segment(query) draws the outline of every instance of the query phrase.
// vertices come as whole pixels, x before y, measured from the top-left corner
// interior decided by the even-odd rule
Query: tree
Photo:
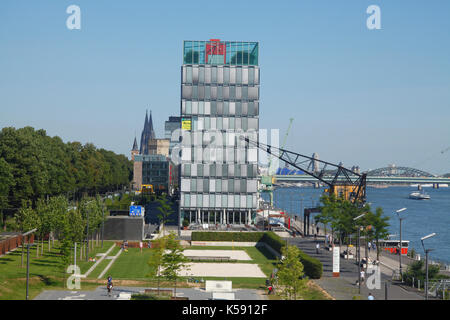
[[[389,233],[388,229],[389,225],[388,220],[389,222],[389,217],[383,215],[383,208],[377,207],[375,213],[369,210],[369,211],[364,218],[366,225],[372,227],[368,231],[368,236],[371,240],[375,239],[376,243],[377,253],[377,260],[379,260],[379,255],[380,251],[379,242],[380,239],[385,239],[388,237]]]
[[[404,276],[406,283],[412,284],[413,278],[415,283],[418,279],[423,284],[426,280],[426,268],[424,260],[418,260],[408,265],[406,272],[405,271]],[[429,279],[433,279],[437,278],[440,270],[440,266],[431,264],[428,268],[428,273]]]
[[[2,158],[0,158],[0,211],[8,205],[9,192],[14,183],[14,179],[10,165]]]
[[[159,206],[157,209],[160,213],[157,216],[160,221],[162,225],[162,233],[164,236],[164,229],[165,223],[172,221],[167,218],[175,211],[173,211],[171,206],[165,194],[164,194],[159,198],[155,200],[158,202]]]
[[[19,210],[15,215],[15,220],[20,229],[22,233],[24,233],[36,228],[40,228],[40,221],[39,217],[36,212],[32,209],[30,201],[24,201],[21,208]],[[22,247],[21,266],[23,266],[24,247],[24,243],[22,243]]]
[[[176,298],[176,291],[177,281],[179,277],[178,272],[188,267],[187,263],[189,261],[183,254],[184,249],[176,239],[174,234],[169,234],[167,240],[167,249],[162,258],[162,268],[161,275],[169,281],[174,281],[174,295]]]
[[[94,145],[75,142],[64,143],[59,137],[48,137],[45,130],[35,130],[32,126],[19,129],[8,127],[0,130],[0,202],[7,201],[8,207],[20,207],[22,200],[31,200],[34,207],[38,199],[70,192],[75,195],[84,192],[93,193],[114,190],[129,184],[132,178],[133,167],[131,162],[123,155],[119,155],[103,149],[97,149]]]
[[[159,238],[152,243],[154,243],[153,247],[150,252],[150,257],[147,263],[150,268],[149,274],[146,276],[157,279],[158,297],[160,294],[160,280],[162,276],[161,271],[163,264],[163,257],[166,246],[168,239],[168,235],[163,237]]]
[[[306,287],[306,283],[307,279],[303,279],[304,273],[303,271],[304,269],[303,265],[300,261],[300,250],[295,246],[286,246],[282,248],[282,253],[283,259],[279,262],[277,275],[278,283],[282,289],[282,295],[284,298],[296,300],[299,293]]]

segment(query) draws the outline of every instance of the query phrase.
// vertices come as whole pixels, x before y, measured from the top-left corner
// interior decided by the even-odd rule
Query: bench
[[[224,262],[237,261],[234,259],[229,258],[231,257],[207,256],[186,256],[186,258],[192,261],[215,261]]]

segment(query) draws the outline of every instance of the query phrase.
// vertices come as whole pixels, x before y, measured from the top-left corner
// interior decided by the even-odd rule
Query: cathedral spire
[[[136,136],[135,136],[133,145],[132,150],[133,151],[138,151],[137,141]]]
[[[149,131],[150,137],[151,139],[155,139],[155,135],[153,127],[152,116],[151,109],[150,111],[149,126]]]

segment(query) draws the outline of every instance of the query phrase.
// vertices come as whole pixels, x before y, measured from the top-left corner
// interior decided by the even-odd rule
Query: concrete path
[[[423,296],[413,291],[407,290],[398,285],[392,283],[392,271],[388,268],[382,267],[380,275],[380,286],[376,289],[369,289],[366,284],[361,284],[361,294],[359,294],[359,288],[356,284],[358,277],[358,267],[353,260],[340,259],[340,278],[332,278],[332,252],[321,249],[317,255],[315,247],[316,241],[312,238],[287,238],[289,244],[298,246],[304,252],[311,256],[319,259],[323,265],[323,275],[321,279],[315,281],[320,286],[338,300],[351,300],[355,297],[359,297],[366,300],[370,291],[376,300],[385,300],[385,286],[387,283],[387,296],[388,300],[424,300]]]
[[[112,265],[120,255],[122,253],[123,249],[121,248],[119,251],[113,258],[97,278],[97,279],[101,279],[110,268]]]
[[[37,300],[123,300],[119,297],[139,293],[144,293],[144,289],[150,289],[147,287],[114,287],[111,297],[108,296],[106,286],[98,286],[95,290],[89,291],[71,291],[49,290],[45,290],[34,299]],[[212,300],[212,292],[207,292],[202,288],[177,288],[177,297],[187,297],[191,300]],[[244,289],[233,289],[232,291],[235,295],[235,300],[266,300],[267,298],[264,292],[260,290]],[[161,290],[173,290],[173,288],[161,288]],[[154,290],[158,288],[150,288]]]
[[[84,274],[79,277],[84,278],[88,277],[91,272],[103,261],[112,250],[115,246],[115,244],[112,244],[112,245],[102,256],[99,260],[97,260],[95,264],[91,266],[88,271]]]

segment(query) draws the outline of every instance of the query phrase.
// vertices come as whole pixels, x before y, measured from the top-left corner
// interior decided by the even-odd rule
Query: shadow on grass
[[[277,258],[276,256],[265,247],[263,246],[259,246],[259,245],[255,248],[268,260],[276,260]]]

